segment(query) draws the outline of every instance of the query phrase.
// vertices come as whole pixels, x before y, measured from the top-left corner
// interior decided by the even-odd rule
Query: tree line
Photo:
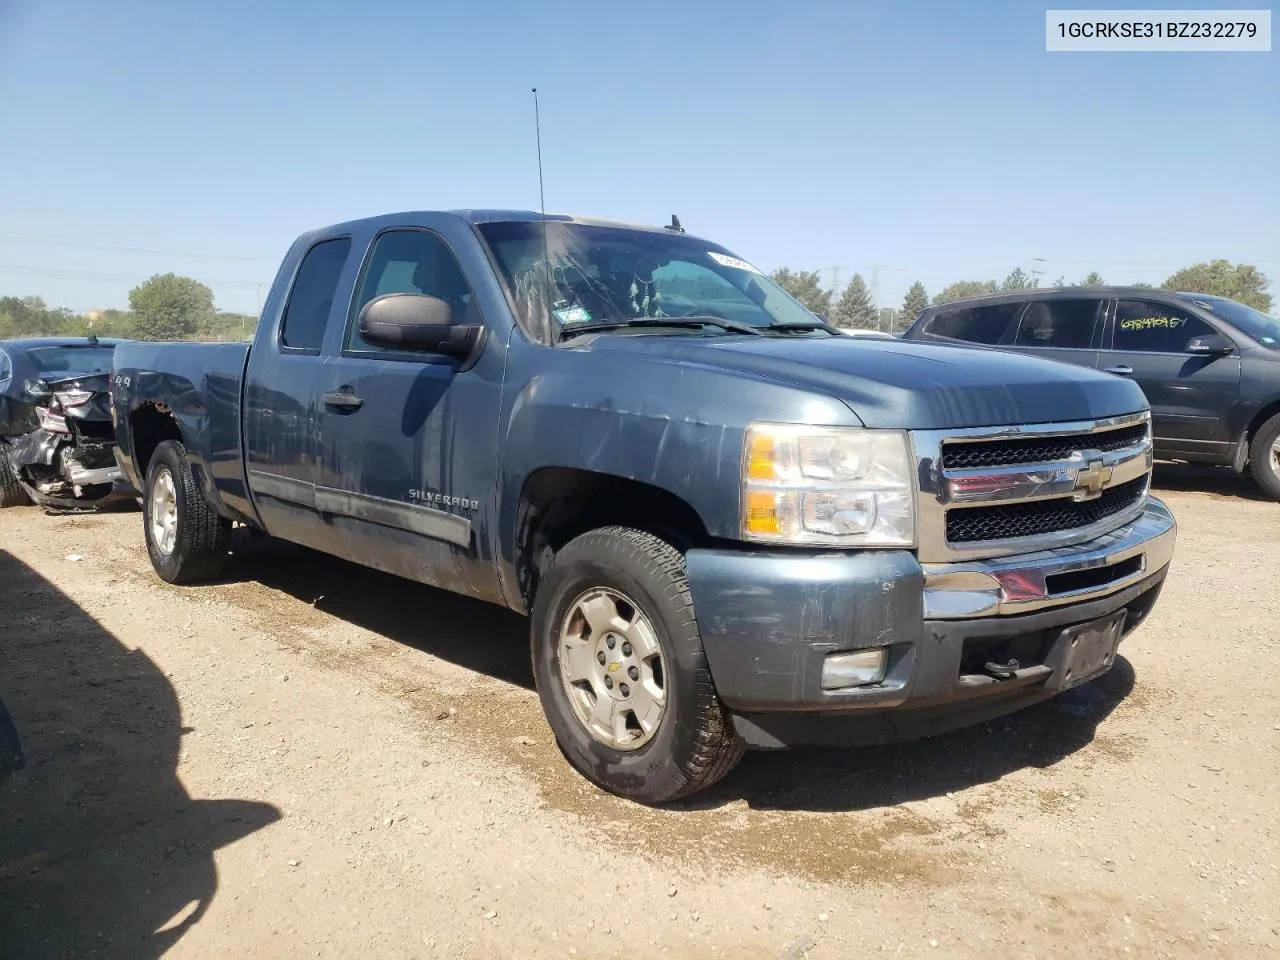
[[[156,275],[129,291],[129,310],[105,310],[79,314],[65,308],[49,308],[41,297],[0,296],[0,339],[28,336],[80,336],[89,334],[145,340],[241,340],[251,338],[257,326],[257,317],[217,310],[210,287],[189,277],[169,273]],[[819,272],[781,268],[769,275],[811,311],[841,327],[903,331],[926,306],[994,293],[1039,288],[1038,278],[1017,267],[1003,280],[959,281],[950,284],[930,300],[923,282],[916,280],[906,292],[901,308],[876,308],[864,277],[858,272],[839,294],[822,286]],[[1188,291],[1229,297],[1267,313],[1273,305],[1269,279],[1254,266],[1218,259],[1178,269],[1160,285],[1162,289]],[[1102,276],[1096,270],[1070,285],[1060,276],[1053,286],[1086,288],[1106,285]],[[1151,284],[1133,283],[1128,286],[1150,288]]]
[[[811,311],[826,318],[838,327],[901,331],[911,324],[926,306],[990,294],[1039,288],[1039,280],[1019,267],[1012,270],[1003,282],[967,280],[951,283],[930,300],[924,284],[917,279],[906,292],[900,309],[876,308],[863,275],[856,273],[838,296],[834,290],[823,287],[819,271],[795,270],[783,267],[769,275]],[[1267,290],[1270,280],[1253,265],[1231,263],[1223,258],[1184,267],[1171,275],[1159,286],[1165,290],[1194,292],[1228,297],[1267,313],[1272,309],[1273,297]],[[1060,276],[1052,286],[1085,288],[1105,286],[1107,282],[1096,270],[1080,280],[1070,283]],[[1126,285],[1138,288],[1152,288],[1151,284],[1137,282]]]
[[[145,340],[242,340],[251,337],[257,325],[257,317],[217,310],[211,289],[199,281],[171,273],[153,276],[129,292],[129,310],[112,309],[77,313],[66,308],[51,308],[39,297],[0,296],[0,339],[36,336],[84,336],[91,333],[98,336]]]

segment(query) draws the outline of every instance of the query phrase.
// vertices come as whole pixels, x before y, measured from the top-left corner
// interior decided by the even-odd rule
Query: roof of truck
[[[497,222],[539,222],[544,215],[533,210],[485,208],[465,208],[444,210],[411,210],[384,213],[350,220],[340,224],[332,224],[309,233],[370,226],[379,227],[386,225],[411,222],[416,218],[424,216],[455,216],[473,224]],[[544,218],[550,223],[573,223],[597,226],[604,226],[668,234],[673,232],[666,226],[617,220],[586,215],[548,212]],[[682,231],[681,235],[690,236]]]

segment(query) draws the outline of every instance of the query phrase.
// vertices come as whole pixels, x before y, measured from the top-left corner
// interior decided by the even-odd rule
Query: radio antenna
[[[550,277],[549,272],[550,268],[547,235],[547,225],[541,149],[540,120],[539,102],[537,88],[533,87],[532,92],[535,110],[535,134],[536,138],[540,202],[540,216],[543,259],[543,293],[544,305],[547,315],[548,333],[552,334],[552,342],[557,342],[559,338],[551,321]]]

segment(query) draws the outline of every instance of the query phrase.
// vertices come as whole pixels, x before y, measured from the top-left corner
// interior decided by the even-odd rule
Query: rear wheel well
[[[681,551],[711,542],[705,526],[694,508],[678,496],[654,485],[607,474],[572,468],[542,468],[527,477],[517,508],[516,567],[518,588],[527,610],[531,610],[540,581],[555,553],[575,537],[594,529],[615,525],[642,530],[666,540]]]
[[[130,422],[134,463],[138,471],[140,482],[145,483],[146,473],[155,449],[163,442],[171,440],[181,442],[182,438],[178,424],[171,413],[158,407],[154,404],[148,404],[131,413]]]

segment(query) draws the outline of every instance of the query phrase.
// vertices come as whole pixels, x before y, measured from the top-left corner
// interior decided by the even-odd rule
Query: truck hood
[[[988,349],[864,338],[698,337],[687,336],[603,335],[582,343],[579,349],[636,354],[657,360],[718,370],[791,385],[844,400],[868,428],[945,429],[1097,419],[1142,411],[1149,406],[1139,387],[1126,379],[1062,363]]]

